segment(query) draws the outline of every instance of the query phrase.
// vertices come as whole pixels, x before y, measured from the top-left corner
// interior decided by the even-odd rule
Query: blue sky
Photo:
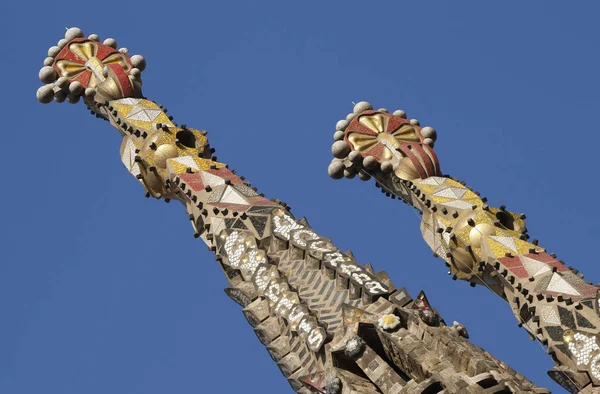
[[[292,391],[244,319],[238,306],[223,293],[226,281],[206,246],[194,238],[183,207],[144,198],[141,186],[126,172],[119,159],[120,136],[108,124],[89,116],[82,104],[39,104],[35,98],[37,74],[49,46],[62,38],[66,26],[79,26],[87,34],[96,33],[145,56],[144,95],[166,106],[177,122],[206,129],[219,158],[244,175],[266,195],[287,201],[296,217],[306,216],[316,231],[355,253],[360,263],[371,262],[377,270],[386,270],[397,286],[406,286],[414,297],[422,288],[448,323],[457,320],[468,328],[472,340],[541,386],[562,392],[545,374],[553,364],[537,343],[529,341],[504,302],[483,288],[451,281],[441,260],[435,259],[420,237],[418,216],[404,204],[384,198],[374,186],[357,180],[331,181],[326,172],[335,123],[352,110],[352,101],[368,100],[377,108],[400,109],[438,130],[437,151],[443,171],[464,180],[493,204],[526,213],[531,236],[596,283],[600,280],[600,267],[594,254],[599,214],[594,202],[599,136],[595,114],[600,103],[598,3],[545,1],[463,2],[289,2],[277,1],[149,2],[56,3],[15,1],[3,5],[2,103],[4,130],[0,162],[5,174],[0,201],[0,316],[0,393],[20,394],[191,393],[283,393]]]

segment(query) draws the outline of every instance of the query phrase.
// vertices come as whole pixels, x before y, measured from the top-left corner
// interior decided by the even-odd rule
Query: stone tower
[[[118,50],[115,39],[100,40],[97,35],[84,36],[79,28],[70,28],[56,46],[50,48],[39,75],[44,85],[37,92],[38,99],[43,103],[81,100],[92,114],[109,122],[124,137],[120,149],[123,164],[150,196],[165,201],[176,200],[183,205],[195,236],[205,242],[222,268],[229,283],[225,294],[238,303],[257,336],[296,393],[386,393],[547,393],[468,340],[467,330],[458,322],[448,326],[422,292],[413,299],[404,288],[397,288],[384,272],[376,273],[370,265],[360,265],[350,252],[341,252],[330,239],[322,237],[303,219],[295,219],[284,202],[267,199],[244,179],[214,157],[205,132],[176,123],[161,106],[143,96],[141,78],[146,62],[140,55],[130,56],[126,50]],[[371,112],[359,111],[344,128],[348,132],[366,116],[380,116]],[[405,124],[402,118],[383,113],[385,124]],[[437,171],[420,178],[423,182],[440,182]],[[365,167],[377,166],[376,160],[366,157]],[[335,148],[350,154],[349,144]],[[421,138],[419,129],[412,125],[416,137]]]
[[[436,257],[441,258],[449,268],[452,278],[468,281],[472,286],[482,285],[498,295],[508,303],[519,324],[544,346],[557,364],[548,374],[570,392],[600,392],[600,349],[598,338],[600,324],[598,296],[598,287],[584,281],[583,276],[576,269],[568,267],[553,254],[549,254],[534,240],[530,241],[525,224],[525,215],[508,211],[504,206],[497,208],[487,205],[486,200],[463,183],[442,173],[438,159],[433,149],[437,131],[430,127],[421,127],[416,119],[408,120],[404,111],[399,110],[391,114],[384,110],[375,111],[367,101],[355,105],[353,113],[337,123],[332,152],[335,157],[329,167],[329,175],[336,179],[358,175],[363,181],[373,178],[383,193],[394,198],[398,198],[417,209],[422,216],[421,233]]]

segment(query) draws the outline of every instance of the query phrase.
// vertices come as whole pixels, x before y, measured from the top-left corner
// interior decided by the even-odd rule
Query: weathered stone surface
[[[270,316],[269,318],[260,324],[255,328],[255,332],[261,343],[266,346],[270,343],[275,339],[281,335],[282,329],[282,324],[279,318],[274,316]]]
[[[243,309],[243,313],[246,318],[250,324],[254,327],[258,326],[262,322],[267,319],[270,315],[268,303],[264,298],[260,297],[255,300]]]

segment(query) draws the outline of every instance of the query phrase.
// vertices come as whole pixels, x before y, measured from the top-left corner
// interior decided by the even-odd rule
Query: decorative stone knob
[[[64,38],[59,41],[57,45],[50,48],[39,75],[40,79],[45,85],[38,89],[37,96],[38,100],[43,103],[48,103],[53,100],[61,102],[67,99],[72,103],[78,102],[80,97],[84,97],[88,104],[93,100],[101,103],[107,100],[112,100],[130,97],[141,97],[141,82],[140,73],[145,67],[145,59],[139,55],[135,55],[130,58],[127,50],[116,50],[116,40],[109,38],[100,44],[98,36],[94,34],[85,39],[82,30],[75,27],[67,30]]]

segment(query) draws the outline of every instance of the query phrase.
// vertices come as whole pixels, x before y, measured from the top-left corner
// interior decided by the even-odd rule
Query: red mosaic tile
[[[428,176],[433,176],[437,174],[434,164],[430,156],[426,153],[421,144],[415,143],[416,144],[411,144],[412,148],[421,159],[422,159],[424,166],[423,166]]]
[[[418,173],[420,178],[424,179],[428,177],[426,171],[421,164],[415,155],[408,147],[411,143],[401,143],[399,149],[404,155],[410,159]]]
[[[586,297],[595,297],[598,289],[594,286],[587,284],[584,286],[578,287],[578,289],[583,296]]]
[[[496,259],[503,265],[508,268],[515,267],[523,267],[523,266],[520,260],[516,257],[505,257],[501,258]]]
[[[272,206],[281,207],[279,204],[263,197],[259,196],[254,196],[256,197],[251,197],[247,198],[252,206]]]
[[[556,261],[554,258],[547,253],[545,252],[541,252],[543,253],[535,254],[525,254],[524,256],[528,257],[535,260],[546,263],[548,263],[552,261]]]
[[[215,207],[221,210],[226,209],[227,209],[231,211],[244,212],[249,208],[250,208],[250,205],[235,204],[229,203],[209,203],[210,207]]]
[[[435,173],[437,174],[441,174],[441,171],[439,161],[437,156],[434,150],[429,145],[423,144],[422,147],[427,154],[431,159],[433,163],[435,169]]]
[[[134,95],[134,90],[132,85],[129,79],[129,75],[120,65],[116,64],[110,64],[106,66],[111,69],[117,78],[122,91],[123,97],[129,97]]]
[[[377,143],[374,147],[367,151],[361,152],[362,157],[372,156],[379,162],[381,162],[383,155],[385,147],[381,144]]]
[[[182,173],[184,174],[179,174],[179,176],[192,190],[196,191],[200,191],[204,190],[205,187],[203,183],[202,178],[200,173],[195,173],[191,174],[187,173]]]
[[[410,123],[408,120],[392,115],[388,114],[386,114],[389,120],[388,121],[388,125],[386,131],[386,132],[390,133],[396,130],[401,126],[405,124]],[[417,133],[421,139],[422,141],[422,137],[420,133],[420,128],[419,128],[415,126],[414,129],[419,131]]]
[[[547,263],[547,264],[552,267],[556,267],[557,268],[557,272],[562,272],[569,271],[569,269],[563,264],[555,260],[553,261]]]
[[[232,184],[236,184],[243,183],[243,181],[236,175],[231,171],[228,169],[224,167],[217,169],[211,169],[205,170],[205,172],[210,173],[217,176],[227,180],[231,181]]]
[[[92,71],[86,67],[86,59],[82,59],[71,50],[71,45],[75,43],[84,43],[88,42],[95,47],[95,57],[102,62],[110,56],[117,55],[127,64],[127,71],[133,67],[128,56],[121,53],[115,49],[107,46],[101,43],[84,38],[77,38],[70,41],[70,43],[63,48],[56,57],[53,66],[59,75],[62,75],[57,63],[63,60],[81,64],[83,71],[78,75],[71,78],[71,81],[80,81],[84,87],[88,86]],[[115,72],[124,92],[130,93],[131,89],[129,80],[126,78],[128,73],[119,65],[112,63],[103,65],[108,66]],[[115,70],[112,66],[117,66],[120,70]]]
[[[530,276],[524,267],[511,267],[513,268],[509,268],[509,270],[511,273],[513,275],[519,278],[527,278]]]

